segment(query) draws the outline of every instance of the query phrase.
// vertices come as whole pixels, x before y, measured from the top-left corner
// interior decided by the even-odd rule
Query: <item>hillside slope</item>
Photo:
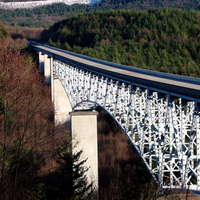
[[[105,60],[141,68],[189,76],[200,77],[200,60],[199,56],[200,52],[200,13],[195,11],[188,12],[177,9],[154,9],[156,10],[140,11],[131,10],[127,11],[123,10],[92,13],[86,14],[79,14],[75,16],[56,23],[50,28],[50,35],[49,44],[61,48]]]
[[[41,6],[33,9],[22,9],[10,10],[0,9],[0,21],[7,25],[39,27],[44,26],[42,27],[47,27],[51,25],[55,22],[63,19],[76,13],[94,12],[99,11],[104,11],[112,9],[115,10],[122,9],[131,10],[129,9],[142,10],[146,10],[154,8],[180,8],[187,11],[192,9],[196,10],[200,10],[200,4],[199,0],[159,0],[161,1],[155,0],[103,0],[99,2],[91,5],[82,4],[82,5],[79,4],[67,5],[63,3],[58,3],[50,5],[45,6]]]
[[[1,2],[0,0],[0,8],[5,9],[31,9],[37,7],[45,6],[47,5],[51,5],[57,3],[63,3],[67,5],[80,4],[86,4],[91,5],[97,2],[99,0],[42,0],[36,1],[32,0],[32,1],[23,0],[19,1],[13,0],[9,0],[5,2]]]

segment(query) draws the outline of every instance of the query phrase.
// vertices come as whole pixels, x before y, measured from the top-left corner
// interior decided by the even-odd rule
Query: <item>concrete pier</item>
[[[88,184],[93,183],[93,187],[98,190],[98,150],[97,129],[97,118],[98,112],[94,111],[75,111],[70,113],[71,119],[71,129],[73,144],[74,148],[73,149],[73,154],[82,150],[83,151],[82,156],[80,160],[82,160],[87,159],[87,160],[84,165],[90,169],[87,172]]]
[[[44,71],[45,83],[50,84],[51,80],[51,66],[53,62],[53,58],[47,55],[44,55]]]
[[[72,110],[71,105],[69,101],[68,97],[59,79],[55,76],[54,75],[52,82],[51,87],[52,85],[52,99],[54,104],[55,116],[54,114],[55,120],[55,125],[62,125],[70,121],[70,117],[69,112],[73,111]]]
[[[44,54],[42,52],[38,52],[39,56],[39,69],[41,73],[44,73]]]

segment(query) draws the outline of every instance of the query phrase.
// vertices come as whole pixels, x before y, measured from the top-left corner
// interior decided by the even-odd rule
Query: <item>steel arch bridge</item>
[[[198,79],[172,75],[131,68],[86,57],[36,43],[31,43],[35,50],[41,53],[48,55],[52,62],[52,71],[53,75],[59,78],[67,94],[73,108],[81,102],[88,101],[93,102],[101,106],[109,112],[118,122],[124,130],[143,159],[146,165],[161,188],[187,188],[189,184],[191,189],[200,191],[200,112],[199,108],[200,98],[200,80]]]

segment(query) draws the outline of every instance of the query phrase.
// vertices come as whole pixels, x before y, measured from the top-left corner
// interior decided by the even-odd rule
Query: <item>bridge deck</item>
[[[45,45],[33,44],[34,48],[43,52],[47,54],[52,54],[52,56],[61,58],[62,59],[67,59],[68,61],[72,61],[83,66],[99,73],[105,74],[124,80],[128,82],[132,82],[137,83],[141,85],[147,85],[150,89],[150,87],[171,92],[172,93],[195,98],[200,99],[200,79],[196,78],[182,76],[169,74],[147,70],[139,69],[132,67],[116,64],[100,60],[74,53],[62,50]]]

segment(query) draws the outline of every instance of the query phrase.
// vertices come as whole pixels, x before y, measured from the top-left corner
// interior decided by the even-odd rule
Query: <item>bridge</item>
[[[69,105],[63,106],[61,110],[55,106],[56,115],[62,114],[56,119],[61,123],[65,123],[68,110],[65,108],[69,106],[72,110],[76,111],[78,105],[79,112],[86,105],[88,110],[93,110],[97,105],[103,107],[117,121],[129,138],[154,178],[161,188],[171,188],[182,189],[187,188],[190,184],[190,189],[200,191],[200,92],[200,79],[150,71],[103,61],[33,42],[29,43],[39,54],[39,60],[40,68],[44,73],[46,82],[51,84],[53,100],[55,103],[58,99],[62,99],[62,92],[56,93],[56,89],[55,79],[61,84],[64,92],[67,96],[69,100]]]

